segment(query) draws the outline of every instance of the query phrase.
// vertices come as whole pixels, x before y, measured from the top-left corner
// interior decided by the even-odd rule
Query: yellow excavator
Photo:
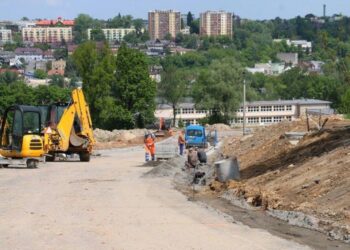
[[[78,154],[81,161],[88,162],[95,142],[89,108],[87,104],[82,89],[74,89],[71,94],[71,102],[66,105],[55,104],[55,105],[37,107],[18,105],[12,106],[7,109],[2,120],[0,138],[0,154],[5,157],[0,159],[0,165],[5,166],[12,164],[26,164],[28,168],[32,168],[37,167],[38,163],[42,161],[54,161],[56,154]]]

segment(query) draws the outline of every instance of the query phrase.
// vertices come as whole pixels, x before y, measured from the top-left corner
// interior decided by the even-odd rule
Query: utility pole
[[[243,135],[246,135],[246,81],[244,78],[243,83],[244,83],[243,88]]]

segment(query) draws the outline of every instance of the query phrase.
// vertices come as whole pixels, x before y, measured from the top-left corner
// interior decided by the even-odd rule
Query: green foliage
[[[50,80],[49,81],[50,85],[54,85],[62,88],[67,87],[63,76],[59,75],[53,75],[49,77]]]
[[[144,54],[136,50],[127,48],[124,43],[119,49],[116,64],[116,74],[115,72],[116,80],[113,88],[113,96],[115,96],[119,104],[125,109],[134,114],[140,114],[146,123],[151,123],[154,119],[156,85],[155,82],[150,79],[148,71],[148,67],[146,57]]]
[[[91,30],[91,35],[90,39],[94,41],[102,41],[106,40],[105,36],[102,30],[103,29],[98,28],[100,29],[95,29]]]
[[[193,20],[189,26],[190,26],[190,33],[193,34],[199,34],[199,19],[194,19],[196,20]]]
[[[34,71],[34,77],[40,79],[45,79],[47,76],[47,74],[44,70],[38,69]]]
[[[176,115],[176,109],[178,104],[182,98],[186,96],[187,76],[183,70],[178,70],[173,66],[165,69],[162,75],[162,80],[158,86],[158,95],[168,103],[172,106],[173,112],[173,124],[175,127]]]
[[[107,44],[100,50],[97,49],[95,44],[91,42],[86,42],[79,47],[72,56],[79,74],[83,81],[83,89],[90,106],[94,126],[106,129],[127,128],[132,128],[136,125],[143,125],[153,120],[155,107],[155,94],[156,90],[155,83],[149,78],[147,61],[145,55],[138,51],[127,48],[124,43],[119,50],[117,59],[113,56]]]
[[[73,32],[74,42],[78,44],[87,41],[87,29],[91,28],[92,29],[102,28],[102,22],[96,19],[94,19],[90,16],[86,14],[79,14],[77,18],[75,20],[75,24],[73,30]]]
[[[188,12],[187,17],[187,25],[191,27],[193,20],[193,14],[190,12]]]
[[[18,81],[18,75],[16,73],[9,71],[7,71],[1,74],[0,75],[0,84],[4,84],[2,83],[8,84]]]
[[[207,70],[202,70],[194,86],[193,95],[197,104],[200,108],[209,109],[216,113],[219,113],[226,117],[232,117],[239,104],[241,99],[242,86],[243,78],[242,80],[243,71],[241,66],[234,59],[225,59],[221,61],[214,61]]]
[[[53,55],[56,60],[62,59],[66,59],[68,56],[68,52],[67,48],[57,48],[59,49],[55,49]]]
[[[340,112],[342,112],[342,113],[347,115],[347,119],[350,119],[350,89],[349,89],[342,95],[341,100]]]
[[[113,18],[108,20],[107,23],[107,27],[110,28],[130,28],[133,23],[133,20],[131,15],[121,16],[120,12],[117,16]]]

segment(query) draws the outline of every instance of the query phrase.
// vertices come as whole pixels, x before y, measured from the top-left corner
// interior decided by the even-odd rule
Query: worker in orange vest
[[[147,134],[144,141],[146,153],[145,154],[146,161],[149,161],[149,155],[151,155],[151,158],[153,162],[155,159],[155,140],[154,136],[151,135],[153,134]]]
[[[184,131],[181,131],[178,138],[178,142],[180,154],[182,156],[184,152],[185,142]]]

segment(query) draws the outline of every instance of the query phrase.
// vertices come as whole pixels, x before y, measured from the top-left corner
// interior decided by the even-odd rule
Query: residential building
[[[232,37],[233,33],[233,30],[232,13],[230,13],[222,11],[208,11],[200,14],[200,35],[203,36],[228,36]]]
[[[155,66],[151,66],[150,70],[150,74],[149,74],[151,79],[158,83],[162,82],[161,81],[161,72],[163,71],[163,67],[159,65],[153,65]]]
[[[42,70],[46,72],[47,70],[47,61],[35,61],[34,65],[34,69],[37,70]]]
[[[36,21],[35,26],[42,27],[53,27],[51,26],[58,27],[73,27],[75,23],[75,21],[73,20],[66,20],[61,17],[58,17],[57,20],[46,20],[48,19],[40,20]]]
[[[12,31],[10,29],[6,29],[0,28],[0,43],[2,43],[3,44],[12,42]]]
[[[299,40],[281,39],[274,39],[273,41],[277,43],[279,42],[283,42],[284,41],[289,46],[293,46],[297,47],[301,49],[305,52],[310,53],[312,52],[312,42],[311,42],[304,40]]]
[[[54,27],[48,26],[50,27],[33,27],[23,28],[22,31],[22,38],[24,42],[43,43],[53,43],[70,42],[73,40],[72,31],[72,27]]]
[[[278,123],[284,120],[292,121],[306,115],[306,111],[315,111],[313,110],[321,111],[325,113],[335,113],[330,107],[331,102],[321,100],[311,99],[299,99],[297,100],[288,100],[266,101],[261,101],[251,102],[247,103],[246,108],[246,121],[248,126],[267,125],[274,123]],[[233,121],[233,125],[237,126],[241,126],[243,123],[243,105],[237,111],[235,120]]]
[[[255,64],[255,67],[253,68],[246,68],[247,71],[254,74],[257,73],[262,73],[266,75],[272,75],[276,76],[279,75],[288,70],[292,68],[290,67],[286,67],[284,63],[274,63],[268,62],[270,63],[261,63]]]
[[[106,39],[106,40],[111,41],[122,41],[125,35],[126,35],[132,32],[136,32],[136,29],[134,28],[110,28],[108,29],[102,29],[103,32]],[[91,33],[92,29],[88,29],[87,32],[89,41],[91,38]]]
[[[148,14],[148,29],[150,36],[151,40],[162,39],[164,39],[169,33],[174,39],[179,32],[180,32],[181,26],[181,19],[180,12],[179,12],[172,10],[164,11],[158,10],[154,10],[156,11],[150,11]]]
[[[4,64],[9,65],[10,65],[11,60],[14,59],[15,59],[15,53],[10,51],[0,51],[0,65]]]
[[[171,48],[172,48],[176,47],[175,43],[167,40],[160,40],[156,39],[158,40],[151,40],[146,42],[145,44],[147,48],[148,49],[144,52],[149,56],[163,56],[166,54],[166,50],[169,49],[170,52]]]
[[[15,59],[18,60],[23,60],[26,62],[41,61],[43,58],[43,51],[39,48],[17,48],[15,51]]]
[[[181,33],[185,35],[190,35],[190,27],[189,26],[185,26],[184,29],[181,29],[180,32]]]
[[[52,70],[59,70],[64,71],[66,66],[66,61],[62,59],[54,61],[52,61]]]
[[[309,72],[310,73],[322,74],[323,72],[323,65],[326,63],[322,61],[301,61],[303,62],[299,63],[299,67],[300,67],[305,70]]]
[[[289,64],[293,66],[299,65],[298,64],[298,53],[278,53],[277,56],[278,59],[283,62],[287,64]]]
[[[178,46],[171,48],[170,51],[171,54],[176,54],[183,55],[189,52],[192,52],[196,50],[193,49],[189,49]]]

